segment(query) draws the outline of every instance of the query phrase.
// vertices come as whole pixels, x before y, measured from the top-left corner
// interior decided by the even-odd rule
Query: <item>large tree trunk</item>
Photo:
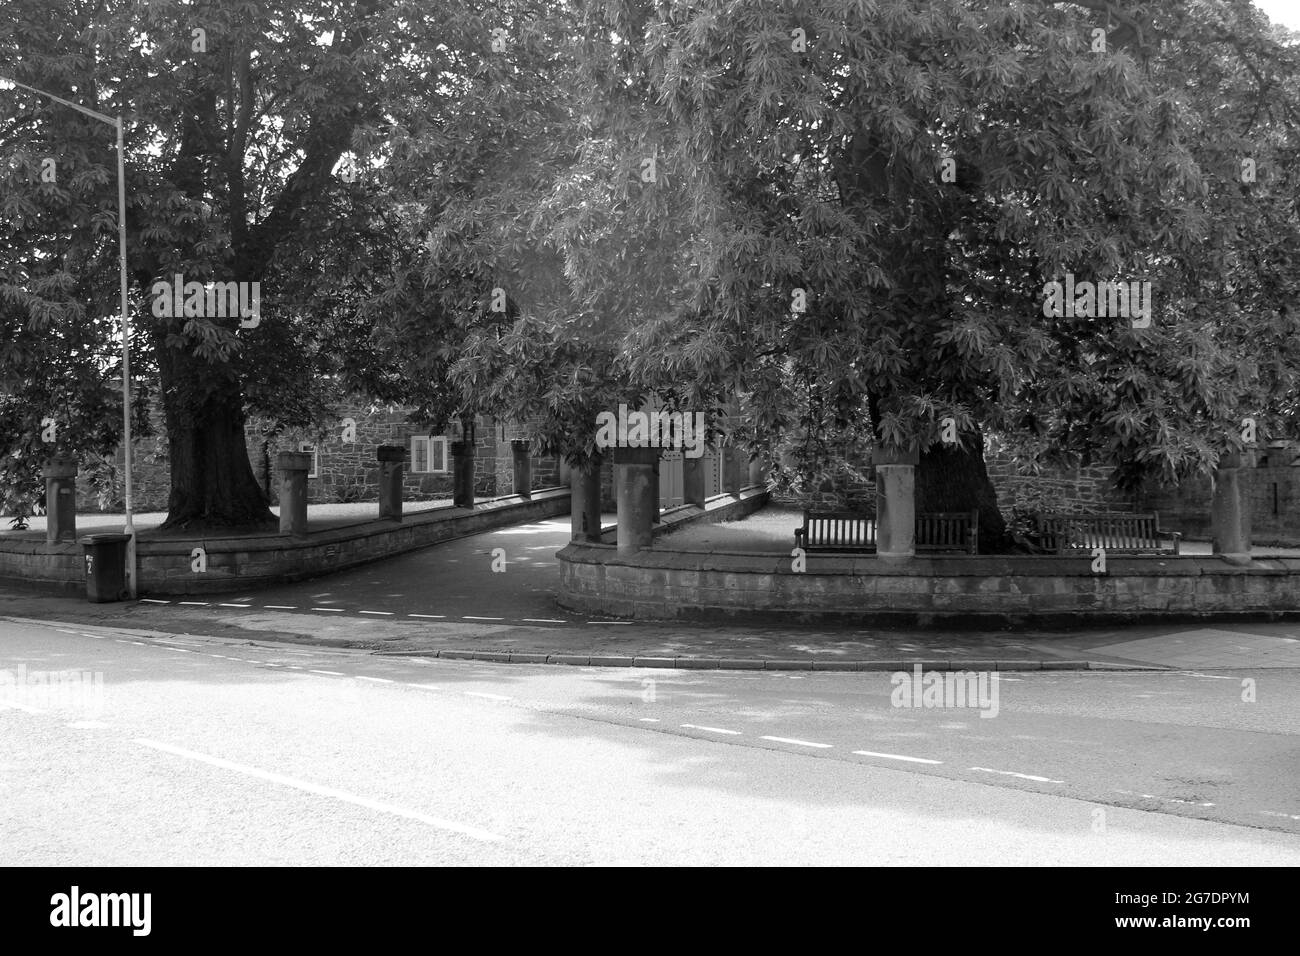
[[[220,383],[213,381],[215,369],[179,351],[168,350],[165,346],[157,350],[169,449],[171,483],[168,507],[169,515],[162,529],[187,532],[272,530],[278,525],[252,469],[245,440],[243,400],[239,382],[233,374],[222,375]]]
[[[983,454],[983,440],[980,434],[962,436],[963,444],[959,446],[936,444],[921,453],[916,473],[916,512],[960,512],[979,509],[979,553],[1004,553],[1012,550],[1013,545],[998,507],[996,492],[988,476]]]

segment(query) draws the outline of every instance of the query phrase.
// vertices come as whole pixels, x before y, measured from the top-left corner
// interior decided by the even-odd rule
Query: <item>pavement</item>
[[[366,650],[135,631],[111,626],[0,622],[0,836],[8,866],[266,865],[841,865],[1297,866],[1300,862],[1300,803],[1297,798],[1300,674],[1293,669],[996,674],[974,702],[899,700],[897,680],[885,674],[658,670],[494,664],[375,655]],[[1068,920],[1075,904],[1064,890],[1059,901]]]
[[[1293,623],[1167,624],[1070,629],[967,630],[943,629],[869,629],[828,625],[756,627],[697,623],[647,623],[588,617],[559,609],[553,598],[558,572],[555,554],[569,539],[569,520],[563,517],[478,534],[319,579],[198,600],[155,599],[123,604],[89,604],[80,598],[45,596],[14,588],[0,589],[0,617],[31,622],[89,623],[130,628],[145,634],[186,634],[225,639],[270,640],[358,649],[381,655],[483,659],[499,663],[786,670],[904,670],[918,664],[930,669],[1018,670],[1112,668],[1300,668],[1300,627]]]

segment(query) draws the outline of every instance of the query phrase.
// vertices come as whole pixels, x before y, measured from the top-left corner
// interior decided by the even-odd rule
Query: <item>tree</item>
[[[0,57],[18,80],[128,119],[128,243],[142,374],[156,375],[165,415],[172,478],[167,527],[186,531],[267,526],[272,517],[249,464],[243,435],[250,409],[289,424],[310,424],[322,415],[331,389],[342,382],[428,404],[446,384],[441,377],[412,384],[402,378],[402,363],[379,350],[367,308],[374,299],[393,294],[389,275],[418,255],[400,221],[407,212],[392,196],[384,164],[416,143],[431,149],[441,132],[491,98],[510,65],[492,52],[493,29],[516,30],[526,15],[545,15],[545,2],[425,4],[406,0],[158,3],[47,4],[12,0],[13,19],[0,37]],[[22,251],[28,269],[4,262],[8,308],[33,331],[57,319],[68,334],[38,338],[24,364],[4,368],[4,391],[13,396],[31,388],[33,372],[65,350],[71,324],[106,358],[110,296],[113,183],[105,159],[73,119],[22,98],[0,100],[0,133],[10,156],[4,248]],[[155,315],[156,283],[179,274],[186,281],[259,284],[260,316]],[[72,189],[46,187],[31,174],[38,153],[56,156]],[[436,336],[446,324],[417,288],[406,297],[408,313],[431,319],[425,331]],[[56,318],[42,300],[51,288],[70,301]],[[107,429],[114,410],[100,395],[98,428]],[[84,448],[93,429],[66,432],[73,447]],[[77,256],[63,237],[71,233],[82,242]],[[27,215],[43,202],[40,220]]]
[[[829,0],[793,6],[602,4],[632,63],[594,95],[648,86],[639,129],[658,138],[661,169],[684,185],[691,218],[673,303],[643,302],[627,325],[646,327],[623,343],[641,382],[675,380],[696,394],[716,394],[737,382],[766,428],[754,437],[767,443],[829,424],[843,436],[868,423],[875,445],[920,453],[919,506],[923,510],[981,509],[981,541],[1003,548],[1002,521],[982,462],[984,432],[1007,433],[1030,462],[1090,457],[1117,466],[1122,481],[1204,472],[1241,443],[1241,420],[1247,411],[1272,424],[1287,410],[1300,358],[1287,305],[1295,290],[1295,49],[1271,36],[1247,3],[1207,2],[1172,11],[1160,4],[902,2],[879,8]],[[1118,278],[1150,281],[1159,295],[1149,329],[1125,315],[1044,315],[1045,284],[1070,275],[1088,283]],[[666,192],[633,195],[616,214],[631,233],[654,245],[653,211]],[[1244,139],[1270,178],[1244,190],[1237,170]],[[1224,115],[1242,118],[1242,129],[1226,137]],[[945,426],[955,427],[960,442],[943,444]],[[796,292],[807,298],[804,312],[791,309]],[[793,382],[806,394],[791,404]]]

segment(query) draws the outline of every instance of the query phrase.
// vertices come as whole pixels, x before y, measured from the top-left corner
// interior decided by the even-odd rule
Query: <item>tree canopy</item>
[[[797,481],[818,479],[857,446],[920,454],[922,495],[945,499],[934,511],[981,507],[981,540],[1002,532],[981,459],[987,434],[1031,466],[1085,460],[1111,464],[1127,484],[1203,473],[1244,444],[1245,421],[1266,438],[1290,434],[1296,417],[1297,85],[1297,43],[1244,0],[1193,0],[1187,3],[1019,0],[803,0],[799,2],[397,2],[67,4],[55,12],[34,0],[9,0],[16,23],[0,36],[0,59],[19,81],[128,117],[129,245],[138,317],[167,416],[173,471],[172,523],[231,525],[264,521],[266,510],[235,440],[249,409],[292,423],[322,420],[331,390],[346,387],[415,406],[430,422],[477,410],[524,421],[540,447],[580,460],[592,456],[596,411],[653,396],[702,412]],[[39,423],[54,406],[70,442],[84,452],[112,447],[114,193],[109,130],[29,96],[0,93],[3,199],[0,392],[11,475],[40,458]],[[149,283],[172,274],[263,282],[263,322],[254,330],[211,319],[155,320],[143,306]],[[1052,282],[1149,282],[1151,319],[1043,308]],[[44,156],[59,163],[58,183],[40,181]]]

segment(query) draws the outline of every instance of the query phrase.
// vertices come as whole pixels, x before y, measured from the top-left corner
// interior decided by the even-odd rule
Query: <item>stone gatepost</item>
[[[576,543],[599,543],[601,539],[600,474],[602,458],[597,456],[582,465],[569,469],[571,496],[571,540]]]
[[[748,484],[752,486],[763,486],[766,482],[766,470],[758,457],[748,463]]]
[[[532,464],[530,456],[530,441],[517,439],[511,441],[513,473],[513,480],[512,487],[513,493],[525,498],[532,498]]]
[[[1216,470],[1211,519],[1213,542],[1213,553],[1232,563],[1246,563],[1250,562],[1251,534],[1251,504],[1249,486],[1249,469],[1244,467],[1243,456],[1238,454],[1226,454],[1220,460]]]
[[[310,452],[278,452],[276,463],[281,477],[279,500],[280,533],[285,534],[301,535],[307,533],[307,483],[313,457]]]
[[[915,467],[919,460],[918,452],[906,452],[895,449],[877,449],[872,459],[876,474],[876,498],[877,524],[876,531],[877,557],[889,559],[904,559],[915,557]]]
[[[457,507],[469,509],[474,508],[475,491],[474,487],[475,473],[475,457],[473,444],[464,440],[450,443],[450,449],[453,460],[453,504]]]
[[[42,469],[42,475],[45,480],[45,505],[47,529],[47,543],[52,544],[62,541],[76,542],[76,509],[75,478],[78,472],[77,462],[73,459],[56,458],[48,460]]]
[[[658,509],[656,490],[655,469],[659,454],[658,448],[616,448],[614,455],[615,467],[618,473],[616,484],[618,491],[617,503],[618,521],[617,549],[619,554],[632,554],[649,547],[653,538],[652,528]]]
[[[683,457],[683,496],[684,504],[704,508],[706,499],[704,457],[695,458]]]
[[[379,517],[401,521],[403,508],[403,472],[406,455],[406,448],[402,446],[380,445],[376,453],[379,464]]]

